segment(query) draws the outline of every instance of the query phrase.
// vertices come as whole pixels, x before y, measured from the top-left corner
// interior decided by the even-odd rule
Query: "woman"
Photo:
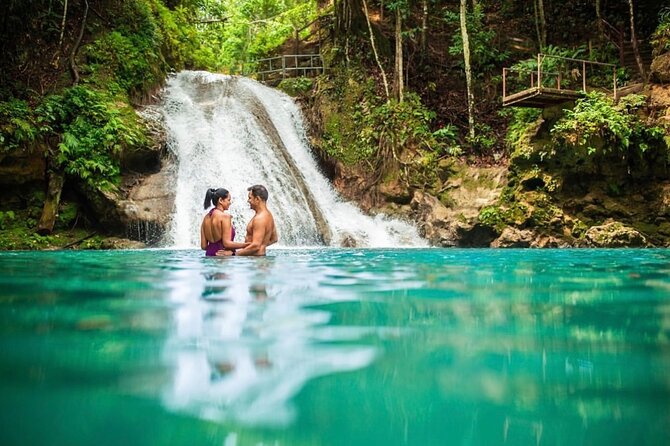
[[[231,200],[229,191],[223,188],[217,189],[209,189],[206,193],[204,204],[205,209],[214,206],[204,217],[201,226],[201,249],[206,250],[206,256],[216,256],[218,251],[224,251],[222,255],[235,255],[235,250],[246,247],[249,243],[244,243],[234,242],[235,230],[232,224],[232,219],[230,215],[225,212],[230,206]]]

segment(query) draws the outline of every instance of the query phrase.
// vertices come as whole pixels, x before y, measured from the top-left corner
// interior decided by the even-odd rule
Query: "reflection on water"
[[[178,272],[167,281],[175,286],[170,299],[179,305],[175,318],[174,336],[167,339],[164,355],[174,368],[174,380],[164,393],[165,405],[171,409],[189,412],[209,420],[232,420],[251,425],[288,425],[294,420],[295,412],[291,400],[306,382],[319,376],[358,369],[373,361],[375,348],[369,347],[315,345],[320,330],[329,323],[329,312],[303,309],[304,301],[294,298],[310,290],[304,283],[277,279],[283,272],[275,273],[273,256],[260,259],[244,259],[245,265],[240,267],[238,259],[215,259],[212,264],[199,265],[203,270],[196,274],[191,270]]]
[[[0,410],[0,444],[126,444],[132,444],[323,445],[479,445],[670,444],[670,250],[362,250],[324,249],[320,250],[275,250],[266,258],[205,259],[197,251],[158,251],[0,253]]]

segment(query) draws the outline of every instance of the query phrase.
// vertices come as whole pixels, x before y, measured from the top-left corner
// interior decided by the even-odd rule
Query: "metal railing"
[[[324,70],[323,60],[320,54],[294,54],[292,55],[284,55],[271,58],[260,59],[256,61],[258,68],[256,72],[262,82],[264,82],[268,79],[273,78],[273,74],[280,73],[282,79],[289,77],[294,77],[301,74],[305,77],[315,75],[322,74]]]
[[[581,91],[586,92],[588,87],[587,76],[588,76],[587,67],[595,66],[604,67],[611,67],[612,71],[612,94],[616,99],[617,91],[617,80],[616,65],[607,63],[549,55],[539,53],[537,56],[537,69],[533,70],[525,69],[503,68],[503,77],[502,81],[503,97],[503,102],[509,96],[508,91],[509,73],[516,72],[531,74],[524,85],[527,88],[534,89],[553,88],[560,91]],[[543,69],[543,64],[546,58],[552,58],[567,62],[564,70],[556,72],[547,71]],[[581,77],[581,89],[570,88],[566,88],[561,84],[565,78],[571,82]],[[546,81],[552,81],[555,77],[555,82],[551,82],[548,86]],[[568,69],[569,64],[573,64],[574,68]]]

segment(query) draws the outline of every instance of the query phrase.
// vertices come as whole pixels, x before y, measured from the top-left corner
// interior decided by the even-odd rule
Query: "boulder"
[[[479,224],[476,218],[471,219],[459,218],[435,197],[422,191],[415,191],[410,204],[422,235],[434,246],[451,247],[479,247],[488,246],[495,237],[495,232],[489,227]]]
[[[523,230],[513,227],[506,227],[502,232],[498,238],[491,243],[491,247],[498,248],[525,248],[530,247],[535,237],[533,231],[527,229]]]
[[[593,247],[647,247],[648,243],[644,235],[635,229],[613,220],[609,220],[602,225],[593,226],[587,230],[584,235],[584,239],[586,246]]]
[[[121,188],[105,189],[86,187],[82,188],[82,192],[101,225],[112,232],[127,234],[129,238],[147,243],[154,243],[161,239],[167,228],[173,211],[175,190],[173,186],[174,172],[174,164],[166,159],[163,167],[159,172],[146,176],[139,176],[125,179],[126,184]]]
[[[652,82],[663,83],[670,83],[670,52],[656,56],[651,63],[650,74],[650,78]]]

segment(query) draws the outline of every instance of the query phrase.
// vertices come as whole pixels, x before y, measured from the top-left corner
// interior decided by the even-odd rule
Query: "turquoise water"
[[[24,252],[0,254],[0,444],[5,445],[511,445],[670,445],[670,250],[370,250],[316,249],[312,250],[273,250],[267,258],[204,259],[199,251]]]

